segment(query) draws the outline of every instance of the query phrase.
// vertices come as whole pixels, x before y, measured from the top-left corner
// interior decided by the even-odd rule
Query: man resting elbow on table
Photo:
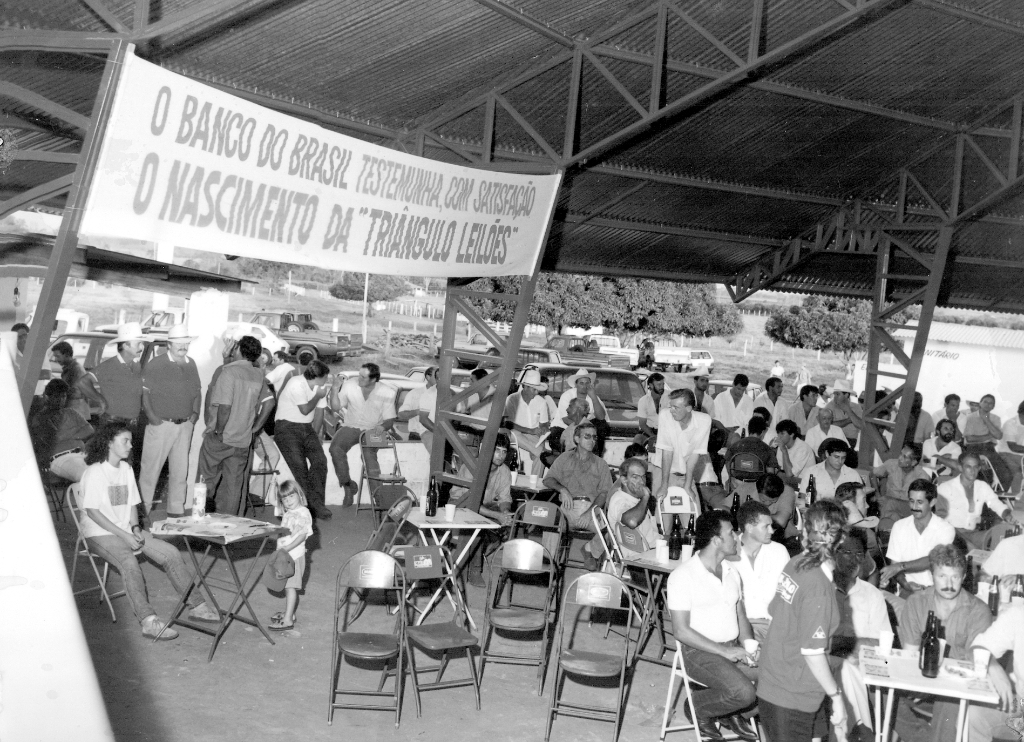
[[[607,463],[593,453],[597,440],[597,429],[593,423],[586,421],[578,425],[574,433],[575,448],[562,454],[553,462],[544,481],[544,487],[559,492],[560,506],[570,529],[596,532],[590,510],[602,504],[613,484]],[[600,537],[595,535],[594,539],[583,547],[583,560],[587,571],[594,571],[599,568]],[[557,544],[557,534],[545,534],[543,544],[553,557]]]

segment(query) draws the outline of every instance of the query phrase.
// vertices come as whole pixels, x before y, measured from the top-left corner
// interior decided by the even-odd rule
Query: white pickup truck
[[[653,366],[666,371],[689,372],[699,366],[707,366],[709,373],[714,371],[714,359],[710,351],[681,347],[672,340],[672,345],[661,347],[653,346]],[[644,342],[648,354],[653,343]]]
[[[593,334],[584,336],[587,345],[592,347],[596,343],[598,352],[602,354],[625,357],[629,360],[629,367],[634,370],[637,366],[639,361],[639,351],[636,349],[623,348],[618,337],[613,335],[599,334]]]

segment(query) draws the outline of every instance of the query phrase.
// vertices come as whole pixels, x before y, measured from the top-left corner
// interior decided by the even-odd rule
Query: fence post
[[[338,318],[333,318],[332,321],[332,332],[337,332],[338,330],[339,322]]]
[[[413,324],[413,332],[414,334],[418,332],[418,324],[414,319]]]

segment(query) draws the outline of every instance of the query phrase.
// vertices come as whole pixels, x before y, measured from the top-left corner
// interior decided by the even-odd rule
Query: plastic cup
[[[669,549],[667,541],[664,539],[658,539],[655,546],[656,552],[656,558],[658,562],[667,563],[669,560]]]
[[[512,485],[516,485],[518,478],[519,474],[520,473],[516,471],[512,471],[511,474],[511,483]]]
[[[205,516],[205,510],[207,495],[207,485],[201,482],[194,485],[193,492],[192,520],[199,521]]]
[[[879,632],[879,642],[877,651],[880,656],[888,656],[891,654],[894,637],[894,632],[887,630],[883,630]]]
[[[450,503],[445,505],[445,518],[447,522],[451,522],[455,521],[457,505]]]
[[[974,668],[980,677],[984,676],[988,673],[988,668],[991,656],[990,650],[980,647],[975,647],[972,649],[973,655]]]
[[[743,641],[743,645],[744,649],[749,655],[754,656],[759,648],[759,644],[758,640],[754,639],[747,639]]]
[[[530,487],[536,489],[538,485],[538,475],[532,474],[529,478]]]
[[[940,649],[940,661],[946,657],[947,640],[943,639],[939,639]]]
[[[686,561],[692,556],[693,552],[693,545],[682,545],[681,550],[680,561]]]

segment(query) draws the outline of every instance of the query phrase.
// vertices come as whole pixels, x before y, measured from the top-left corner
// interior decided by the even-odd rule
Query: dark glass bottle
[[[807,489],[807,506],[814,504],[817,498],[816,486],[814,476],[810,474]]]
[[[997,577],[993,577],[993,581],[990,590],[988,598],[988,605],[993,618],[998,617],[1000,598],[1000,594],[999,581]]]
[[[1017,605],[1024,604],[1024,575],[1018,574],[1017,576],[1011,592],[1011,603]]]
[[[933,612],[929,612],[928,626],[922,635],[920,651],[919,665],[924,677],[931,678],[937,677],[942,660],[941,653],[940,633],[937,620]]]
[[[683,542],[683,538],[681,526],[678,515],[673,515],[673,526],[668,540],[669,552],[669,560],[680,560]]]
[[[975,573],[975,569],[972,557],[968,556],[967,559],[967,568],[964,579],[963,588],[972,594],[977,595],[977,581]]]
[[[734,494],[732,504],[730,510],[730,514],[732,517],[734,524],[738,525],[738,515],[740,507],[740,497],[738,489]]]
[[[438,488],[436,480],[431,480],[430,486],[426,495],[427,499],[425,513],[426,517],[433,517],[436,515],[438,506]]]
[[[688,524],[683,534],[682,541],[682,545],[686,546],[687,545],[692,546],[693,544],[695,535],[694,530],[694,519],[695,517],[692,513],[689,518]]]

